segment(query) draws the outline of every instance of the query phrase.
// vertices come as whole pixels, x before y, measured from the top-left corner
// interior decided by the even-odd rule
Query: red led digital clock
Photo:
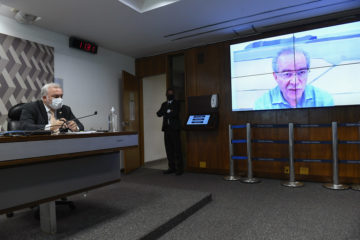
[[[76,38],[77,37],[70,37],[69,40],[69,47],[78,49],[91,53],[96,54],[97,52],[97,45],[88,41]]]

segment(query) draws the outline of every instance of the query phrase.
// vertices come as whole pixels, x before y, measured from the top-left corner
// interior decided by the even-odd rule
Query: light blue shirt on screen
[[[306,85],[304,93],[300,100],[297,104],[297,108],[317,107],[332,106],[334,105],[333,99],[331,95],[325,91],[315,87],[311,85]],[[279,85],[266,93],[256,100],[254,110],[277,109],[291,108],[290,104],[284,99],[279,87]]]

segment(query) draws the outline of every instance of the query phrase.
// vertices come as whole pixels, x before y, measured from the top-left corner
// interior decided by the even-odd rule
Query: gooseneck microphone
[[[85,118],[92,116],[97,115],[97,111],[96,111],[92,114],[88,115],[77,118],[71,119],[72,120],[67,120],[66,122],[74,120],[77,120]]]
[[[75,118],[68,120],[64,121],[62,125],[61,125],[59,129],[60,129],[61,132],[67,131],[68,130],[72,130],[68,128],[63,128],[64,124],[66,124],[71,121],[82,119],[93,116],[97,115],[98,112],[96,111],[92,114],[88,115],[77,118]]]

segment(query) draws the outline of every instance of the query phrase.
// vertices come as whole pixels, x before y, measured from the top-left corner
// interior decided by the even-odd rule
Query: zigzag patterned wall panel
[[[34,42],[14,37],[8,35],[0,34],[0,126],[6,130],[8,109],[20,102],[30,102],[40,99],[40,91],[42,86],[47,83],[54,81],[54,48]]]

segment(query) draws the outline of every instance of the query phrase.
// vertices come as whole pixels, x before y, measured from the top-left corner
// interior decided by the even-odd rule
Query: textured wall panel
[[[0,34],[0,126],[6,130],[8,109],[20,102],[31,102],[40,99],[40,89],[45,84],[54,81],[54,48],[44,45],[26,40],[10,36],[4,34]]]

